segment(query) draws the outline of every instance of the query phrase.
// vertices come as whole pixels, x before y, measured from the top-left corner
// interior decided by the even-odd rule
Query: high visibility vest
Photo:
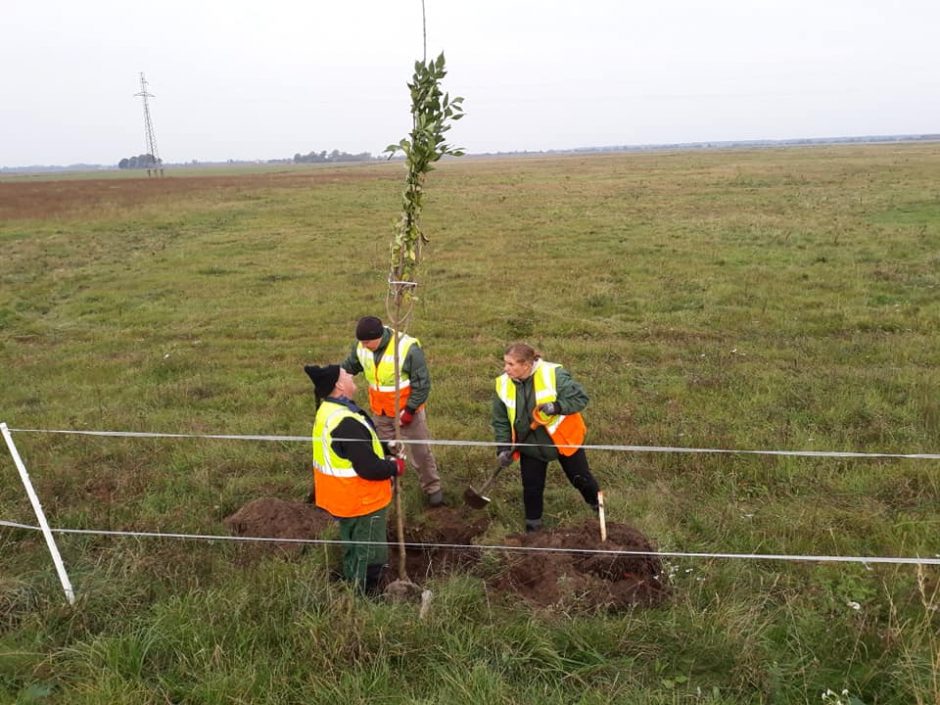
[[[367,381],[370,407],[374,414],[395,417],[395,405],[394,330],[392,336],[382,353],[377,367],[374,352],[368,349],[360,342],[357,346],[356,354],[362,368],[365,380]],[[413,345],[421,345],[417,339],[402,333],[399,337],[399,365],[402,365],[408,352]],[[410,377],[400,369],[400,409],[404,409],[411,392]]]
[[[583,443],[586,432],[586,425],[580,412],[566,415],[561,414],[547,417],[544,427],[562,456],[572,456]],[[545,403],[557,401],[556,371],[561,365],[540,360],[535,361],[532,373],[536,407]],[[505,373],[496,379],[496,393],[505,406],[512,433],[512,442],[516,441],[515,421],[516,417],[516,387],[509,375]]]
[[[392,498],[391,480],[376,481],[366,480],[355,473],[351,461],[336,454],[332,447],[333,431],[344,418],[353,418],[368,429],[372,438],[372,448],[378,457],[383,457],[383,449],[380,441],[373,429],[360,416],[341,404],[334,403],[327,399],[319,406],[312,432],[313,458],[313,470],[316,504],[334,516],[346,518],[366,515],[388,505]]]

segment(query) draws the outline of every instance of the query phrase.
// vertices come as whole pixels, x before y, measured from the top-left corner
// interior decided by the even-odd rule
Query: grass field
[[[591,444],[910,453],[940,452],[940,144],[894,145],[463,160],[442,164],[429,181],[424,226],[431,238],[410,333],[423,340],[434,381],[429,424],[439,439],[488,441],[491,390],[506,343],[524,339],[570,370],[592,397],[586,416]],[[245,560],[242,548],[221,543],[67,535],[58,541],[80,600],[67,608],[40,534],[0,526],[0,703],[78,703],[811,703],[860,703],[940,704],[940,568],[929,567],[704,559],[669,561],[673,598],[667,605],[617,614],[538,609],[492,595],[473,577],[440,580],[432,618],[419,623],[412,607],[361,602],[327,581],[328,557],[315,550],[299,560]],[[0,183],[0,419],[12,428],[307,435],[314,408],[302,364],[337,361],[347,353],[358,316],[384,313],[388,251],[404,171],[399,163],[143,179],[10,179]],[[940,461],[592,451],[592,466],[607,492],[610,519],[638,526],[666,551],[937,557],[940,553]],[[219,534],[222,519],[256,496],[302,499],[310,482],[306,444],[89,437],[16,432],[15,440],[54,527]],[[436,451],[451,503],[493,467],[491,449],[453,445]],[[522,528],[518,481],[505,477],[490,508],[492,541]],[[36,523],[9,456],[0,461],[0,520]],[[584,516],[556,467],[546,493],[546,524],[559,527]],[[407,498],[407,517],[420,521],[421,501],[414,487]]]

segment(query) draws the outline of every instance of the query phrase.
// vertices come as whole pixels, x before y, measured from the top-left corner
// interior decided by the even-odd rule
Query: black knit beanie
[[[384,327],[382,322],[379,318],[372,316],[367,316],[358,320],[355,333],[357,340],[362,341],[374,340],[382,337],[384,332]]]
[[[310,378],[313,383],[316,394],[319,398],[324,398],[328,397],[335,387],[339,377],[340,367],[334,363],[323,367],[312,365],[305,365],[304,370]]]

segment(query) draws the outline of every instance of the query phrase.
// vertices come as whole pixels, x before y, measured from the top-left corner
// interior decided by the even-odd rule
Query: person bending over
[[[561,365],[544,361],[536,350],[523,342],[509,345],[504,354],[504,372],[495,381],[495,393],[492,406],[492,422],[500,467],[507,467],[516,459],[520,459],[520,465],[526,532],[538,531],[542,527],[543,499],[548,462],[557,460],[569,481],[593,510],[598,510],[598,484],[590,470],[586,453],[582,446],[587,428],[580,413],[588,404],[588,397],[584,390]]]

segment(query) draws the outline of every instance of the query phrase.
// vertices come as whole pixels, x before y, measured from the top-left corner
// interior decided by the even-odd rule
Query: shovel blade
[[[471,487],[468,487],[465,491],[463,496],[466,504],[475,509],[481,509],[486,507],[486,506],[491,500],[487,497],[479,493]]]

